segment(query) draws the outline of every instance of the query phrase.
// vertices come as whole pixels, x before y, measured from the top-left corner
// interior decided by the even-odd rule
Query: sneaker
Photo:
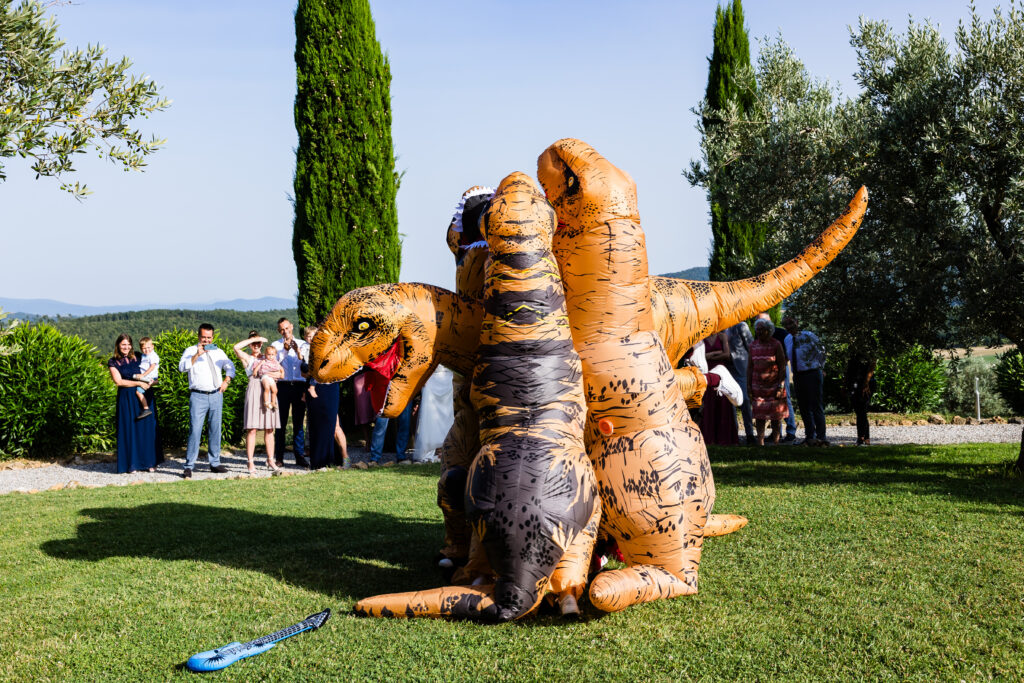
[[[402,458],[404,459],[397,460],[397,464],[402,466],[411,465],[413,464],[412,460],[408,458]]]
[[[368,466],[366,462],[356,462],[351,466],[355,469],[363,470],[367,470]]]
[[[742,391],[739,385],[728,370],[721,364],[710,370],[710,374],[715,374],[719,376],[721,381],[716,389],[719,396],[723,396],[735,407],[742,405],[743,401]]]
[[[228,469],[224,466],[218,465],[216,466],[210,466],[210,471],[214,473],[218,473],[222,474],[228,472]]]
[[[192,477],[192,470],[193,469],[185,468],[182,475],[184,479],[191,479]]]
[[[137,421],[141,420],[152,415],[152,410],[147,408],[142,411],[135,419]]]

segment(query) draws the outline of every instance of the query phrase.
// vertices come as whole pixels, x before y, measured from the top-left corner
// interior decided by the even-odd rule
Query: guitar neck
[[[259,638],[244,644],[244,646],[261,646],[279,641],[295,635],[312,627],[312,624],[307,620]]]

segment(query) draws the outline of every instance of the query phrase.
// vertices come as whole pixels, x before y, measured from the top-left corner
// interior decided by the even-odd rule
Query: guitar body
[[[276,643],[242,647],[242,643],[234,642],[220,648],[199,653],[190,657],[186,664],[188,669],[195,672],[210,672],[223,669],[239,660],[261,654],[273,648]]]

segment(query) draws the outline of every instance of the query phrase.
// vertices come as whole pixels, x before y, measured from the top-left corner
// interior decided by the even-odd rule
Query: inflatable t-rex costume
[[[551,248],[556,215],[529,177],[517,172],[503,180],[484,214],[483,230],[490,252],[485,273],[484,314],[470,398],[479,418],[481,448],[473,460],[465,493],[466,514],[483,547],[496,578],[494,586],[469,588],[449,587],[415,593],[386,595],[361,600],[355,607],[357,614],[375,616],[394,614],[469,617],[503,622],[523,616],[542,600],[557,565],[575,574],[562,580],[559,588],[575,600],[583,591],[600,513],[593,470],[583,447],[583,425],[586,409],[582,393],[580,361],[570,335],[561,282]],[[576,560],[562,563],[567,553]]]
[[[384,416],[396,416],[419,388],[437,363],[442,363],[463,374],[470,372],[479,337],[483,310],[481,304],[436,287],[412,284],[369,287],[347,293],[338,303],[313,342],[313,374],[322,381],[338,381],[389,350],[397,351],[398,359],[387,395],[374,402]],[[729,326],[777,303],[829,263],[853,236],[866,205],[866,192],[862,187],[847,212],[792,261],[761,276],[733,283],[714,283],[652,278],[650,295],[654,326],[672,366],[696,340]],[[717,533],[725,533],[742,524],[742,518],[728,517],[719,520]],[[446,530],[449,542],[462,532],[458,523],[453,523],[446,511]],[[473,452],[463,452],[448,460],[458,468],[457,457],[472,458]],[[714,522],[704,528],[704,535],[712,535]],[[471,435],[458,441],[464,444],[472,443]],[[714,494],[708,476],[709,499]],[[615,599],[608,607],[617,608]]]

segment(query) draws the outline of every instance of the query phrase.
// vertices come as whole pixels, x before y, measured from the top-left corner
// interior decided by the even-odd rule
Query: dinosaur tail
[[[530,610],[514,617],[494,601],[495,585],[474,586],[448,586],[422,591],[378,595],[362,599],[352,609],[357,616],[402,618],[425,617],[463,619],[486,622],[501,622],[526,615]]]
[[[747,518],[738,515],[716,514],[710,514],[704,528],[704,538],[708,537],[723,536],[743,528],[748,522]]]
[[[702,328],[708,323],[705,335],[717,330],[723,330],[774,306],[801,286],[832,261],[849,242],[857,231],[867,207],[867,187],[861,187],[851,201],[846,211],[792,260],[768,272],[748,279],[730,282],[690,282]]]

